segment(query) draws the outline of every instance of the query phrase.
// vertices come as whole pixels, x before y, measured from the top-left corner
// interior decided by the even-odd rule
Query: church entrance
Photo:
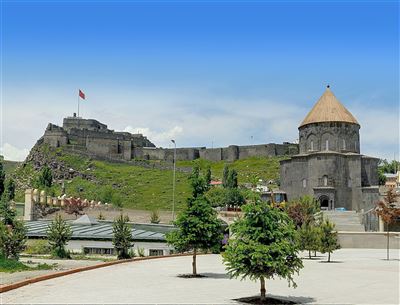
[[[329,197],[325,195],[321,195],[323,196],[320,196],[318,200],[319,200],[320,204],[321,210],[327,210],[331,208],[329,202]]]

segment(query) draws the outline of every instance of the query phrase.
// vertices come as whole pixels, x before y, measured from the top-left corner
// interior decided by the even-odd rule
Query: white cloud
[[[290,141],[295,141],[298,137],[298,125],[312,107],[313,103],[306,105],[282,99],[273,100],[250,97],[232,97],[205,90],[177,90],[162,88],[104,88],[87,86],[85,90],[89,99],[81,103],[81,112],[85,118],[94,118],[108,125],[110,129],[123,130],[135,133],[142,133],[158,146],[171,147],[170,139],[176,139],[178,147],[202,146],[219,147],[235,144],[240,145]],[[27,153],[26,147],[32,147],[42,134],[48,122],[62,124],[62,118],[77,110],[75,86],[64,86],[66,87],[38,88],[33,89],[28,87],[5,91],[4,102],[4,116],[1,123],[3,131],[3,143],[7,143],[15,148],[13,155],[21,157]],[[363,154],[392,159],[394,153],[398,154],[399,141],[398,132],[399,117],[398,111],[380,105],[365,107],[354,101],[342,101],[358,120],[361,125],[361,148]],[[2,151],[7,150],[4,144]]]
[[[145,136],[157,146],[166,147],[170,146],[171,142],[171,139],[175,139],[180,135],[183,133],[183,128],[179,126],[176,126],[168,130],[158,132],[150,129],[151,128],[145,127],[137,127],[135,128],[131,126],[127,126],[123,131],[125,132],[136,133],[140,133],[144,135]]]
[[[29,153],[29,149],[25,148],[20,149],[8,143],[4,143],[0,149],[0,154],[3,155],[5,160],[19,161],[23,161]]]

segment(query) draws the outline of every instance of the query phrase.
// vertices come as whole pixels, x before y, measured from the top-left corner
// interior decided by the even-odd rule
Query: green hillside
[[[25,186],[35,187],[35,181],[39,172],[37,167],[38,159],[44,164],[50,164],[54,167],[53,174],[56,181],[49,192],[57,195],[61,195],[61,181],[59,177],[65,174],[64,172],[72,169],[78,176],[64,180],[67,195],[109,202],[118,203],[127,208],[150,210],[154,209],[167,210],[171,209],[172,195],[172,186],[173,172],[169,169],[150,168],[124,163],[114,163],[96,160],[74,153],[64,151],[60,148],[54,149],[44,146],[36,149],[35,157],[21,165],[14,171],[13,175],[17,181],[17,200],[22,201]],[[252,176],[256,175],[260,178],[266,180],[277,179],[279,175],[279,161],[283,158],[251,158],[244,160],[239,160],[228,164],[233,168],[237,169],[238,173],[239,183],[249,182]],[[176,206],[178,210],[182,208],[191,191],[188,180],[189,173],[177,171],[176,182]],[[195,161],[185,162],[177,162],[178,169],[191,167],[196,164],[203,168],[211,166],[213,178],[221,179],[225,162],[212,162],[200,159]],[[159,167],[169,168],[172,164],[157,162]],[[145,162],[150,165],[155,162]]]

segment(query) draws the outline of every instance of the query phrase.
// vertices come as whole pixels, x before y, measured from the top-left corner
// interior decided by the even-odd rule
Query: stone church
[[[379,198],[378,179],[378,158],[370,157],[360,154],[360,125],[354,116],[337,99],[328,86],[326,90],[299,126],[299,154],[293,156],[289,159],[281,161],[281,189],[286,192],[289,200],[306,195],[311,195],[319,201],[322,209],[344,208],[348,210],[365,211],[373,207]]]

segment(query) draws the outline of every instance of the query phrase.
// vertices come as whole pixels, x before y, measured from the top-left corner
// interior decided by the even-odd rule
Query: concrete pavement
[[[206,255],[198,257],[198,271],[209,277],[192,279],[176,277],[176,275],[191,272],[191,257],[182,257],[127,263],[84,272],[37,283],[4,293],[0,295],[2,304],[19,303],[17,304],[29,303],[33,304],[42,303],[52,304],[63,303],[75,304],[80,303],[101,304],[132,303],[186,303],[221,304],[236,303],[234,299],[259,294],[259,284],[248,280],[242,281],[228,278],[220,255]],[[377,249],[341,249],[332,255],[333,263],[324,263],[325,255],[322,260],[304,260],[304,268],[296,279],[298,285],[297,289],[289,288],[286,281],[279,279],[267,281],[267,293],[275,297],[287,298],[304,303],[333,304],[399,304],[399,250],[391,250],[392,261],[385,261],[385,250]]]

